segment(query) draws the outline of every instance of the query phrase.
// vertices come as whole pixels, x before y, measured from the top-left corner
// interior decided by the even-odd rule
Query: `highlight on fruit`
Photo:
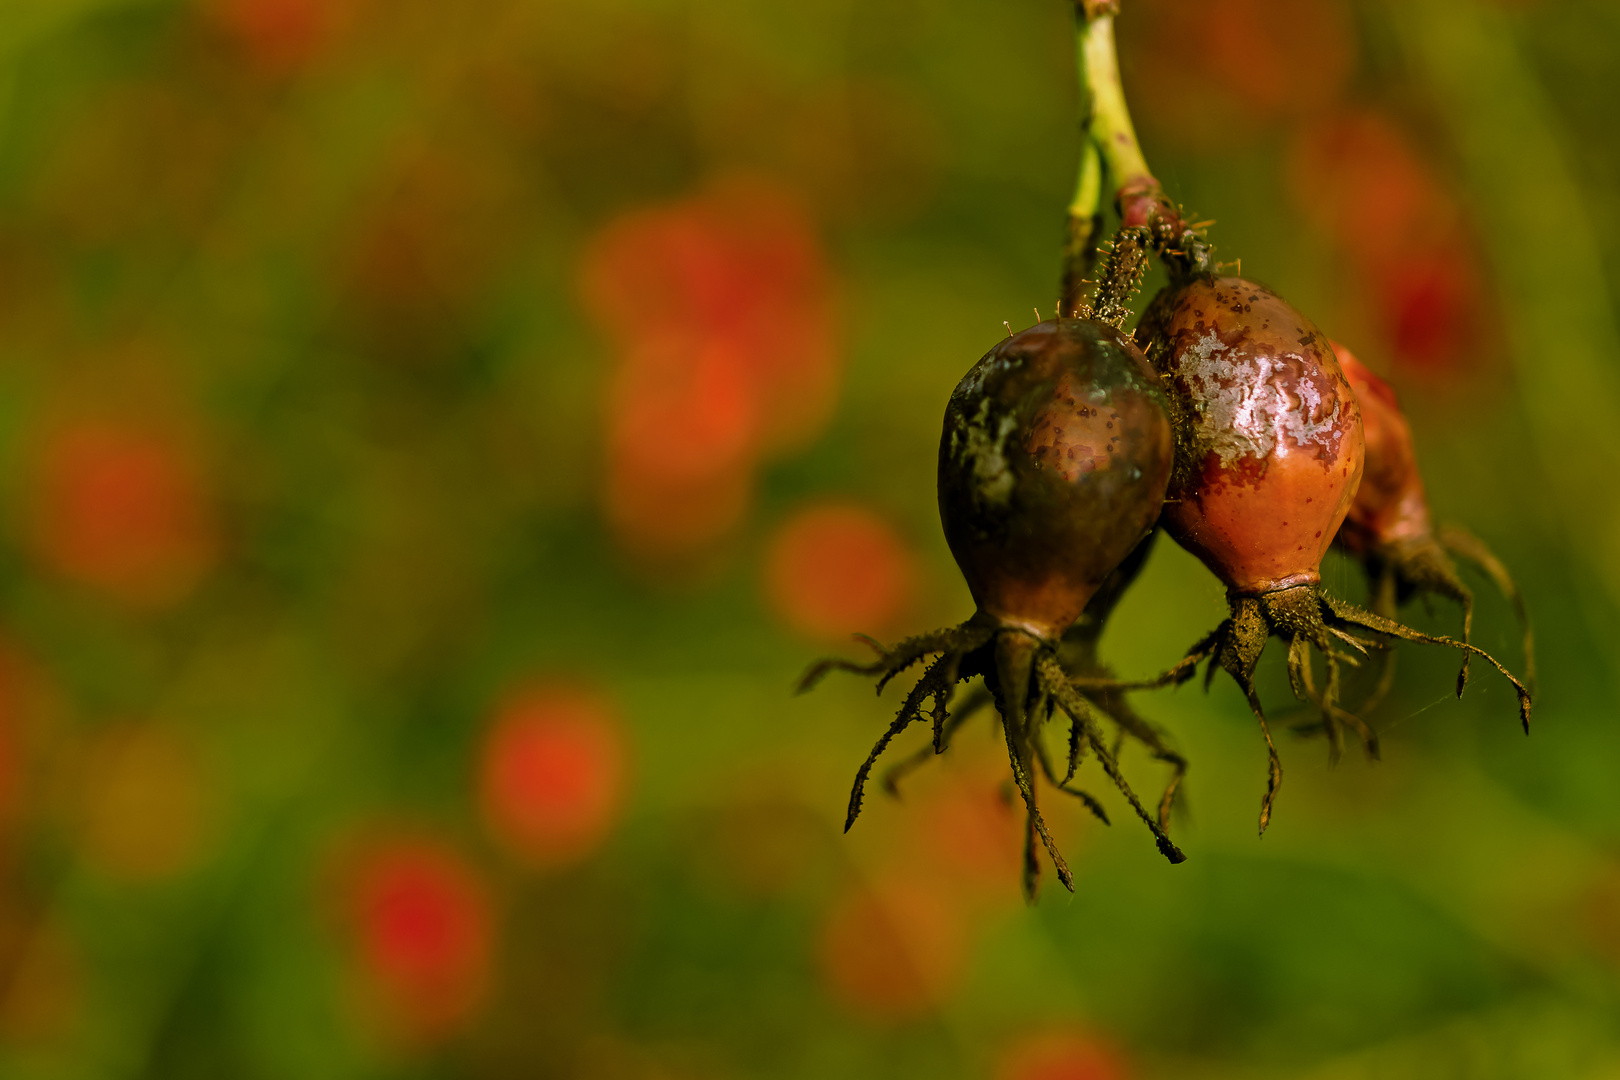
[[[946,403],[938,466],[938,504],[943,533],[977,608],[966,622],[887,645],[857,634],[878,655],[872,661],[820,660],[799,681],[803,692],[835,669],[873,678],[878,690],[919,664],[921,671],[854,777],[844,828],[860,815],[871,772],[892,741],[914,723],[931,724],[931,743],[890,765],[881,782],[891,794],[973,716],[993,707],[1026,819],[1022,886],[1034,898],[1044,849],[1065,888],[1074,878],[1039,809],[1043,790],[1074,797],[1106,824],[1107,812],[1085,783],[1089,758],[1145,824],[1160,852],[1173,864],[1186,858],[1169,835],[1187,762],[1167,734],[1136,712],[1127,694],[1182,684],[1206,664],[1205,686],[1224,670],[1246,697],[1266,749],[1267,771],[1257,824],[1264,834],[1281,788],[1283,766],[1254,674],[1269,641],[1281,641],[1291,690],[1314,718],[1303,729],[1323,736],[1334,762],[1351,732],[1372,759],[1379,755],[1378,733],[1366,717],[1392,687],[1395,641],[1440,646],[1463,654],[1456,694],[1467,687],[1470,658],[1479,656],[1511,684],[1527,732],[1534,645],[1523,599],[1501,561],[1460,526],[1433,526],[1407,420],[1389,387],[1285,298],[1215,257],[1206,229],[1169,199],[1141,154],[1120,82],[1113,35],[1119,0],[1075,0],[1083,138],[1078,183],[1067,216],[1055,314],[999,341],[963,375]],[[1197,557],[1227,590],[1228,616],[1163,673],[1124,680],[1099,656],[1098,643],[1113,610],[1141,573],[1159,530]],[[1455,560],[1476,566],[1511,602],[1523,630],[1524,680],[1472,642],[1474,600]],[[1397,621],[1401,604],[1437,595],[1462,609],[1459,638],[1424,633]],[[1364,609],[1323,586],[1321,562],[1335,543],[1364,568],[1370,597]],[[1118,763],[1124,749],[1136,747],[1169,769],[1164,789],[1152,813],[1132,789]],[[1135,296],[1154,256],[1169,281],[1140,311]],[[1353,702],[1347,670],[1365,665],[1375,673],[1371,690]],[[976,677],[983,683],[953,707],[957,686]],[[1118,230],[1101,243],[1110,211]]]

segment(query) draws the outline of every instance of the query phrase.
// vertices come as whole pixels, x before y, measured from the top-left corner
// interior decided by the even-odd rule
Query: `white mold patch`
[[[952,435],[952,452],[962,469],[972,477],[972,491],[979,498],[998,505],[1006,504],[1016,480],[1006,458],[1005,448],[1007,441],[1017,427],[1016,417],[1009,413],[994,419],[991,414],[991,400],[983,399],[976,414]]]
[[[1302,450],[1336,456],[1341,402],[1334,394],[1331,411],[1327,411],[1318,381],[1325,377],[1318,366],[1301,354],[1289,353],[1279,357],[1241,353],[1224,344],[1212,330],[1196,340],[1182,357],[1179,374],[1200,404],[1198,440],[1228,468],[1244,457],[1260,459]]]

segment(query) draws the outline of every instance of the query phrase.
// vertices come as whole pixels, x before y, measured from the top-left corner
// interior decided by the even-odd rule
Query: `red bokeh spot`
[[[433,1041],[459,1030],[477,1011],[487,993],[493,936],[493,919],[487,894],[476,872],[456,850],[433,838],[403,837],[380,842],[360,854],[353,867],[348,892],[349,913],[353,921],[359,963],[383,1022],[410,1041]]]
[[[1398,362],[1434,373],[1462,365],[1478,338],[1476,327],[1480,309],[1479,286],[1467,255],[1454,248],[1415,253],[1385,268],[1381,284],[1381,306],[1387,334]]]
[[[1246,106],[1270,116],[1300,111],[1331,99],[1350,71],[1353,32],[1345,5],[1329,0],[1213,0],[1199,5],[1205,47],[1195,51],[1215,79],[1231,89]]]
[[[1400,128],[1377,113],[1355,112],[1328,117],[1304,130],[1291,151],[1288,169],[1289,187],[1299,207],[1362,264],[1382,262],[1415,244],[1428,242],[1454,228],[1458,211]]]
[[[695,340],[673,335],[644,339],[629,351],[611,390],[609,438],[615,454],[614,471],[645,477],[661,485],[677,485],[720,474],[748,463],[758,425],[758,404],[753,393],[751,373],[745,357],[725,339]]]
[[[700,549],[732,530],[745,514],[752,487],[752,466],[760,411],[751,373],[739,352],[722,339],[699,341],[672,333],[663,337],[650,337],[631,346],[610,390],[608,426],[609,462],[606,508],[610,522],[630,547],[650,551]]]
[[[625,768],[624,736],[613,710],[597,695],[573,688],[539,687],[520,692],[500,708],[486,736],[480,764],[479,793],[484,821],[495,836],[520,858],[537,865],[550,866],[574,861],[597,849],[610,830],[622,805]]]
[[[270,75],[283,75],[304,67],[329,45],[349,16],[350,0],[205,0],[205,8],[212,21],[239,46],[256,68]]]
[[[835,1000],[857,1014],[883,1022],[905,1021],[926,1015],[952,995],[960,978],[966,951],[966,927],[961,914],[946,895],[910,879],[895,876],[845,894],[831,907],[820,930],[818,959],[825,986]]]
[[[1485,308],[1482,285],[1461,208],[1419,153],[1414,143],[1392,120],[1374,113],[1362,112],[1334,116],[1305,131],[1290,154],[1289,181],[1298,204],[1344,251],[1363,284],[1390,353],[1399,365],[1431,375],[1471,367],[1470,354],[1483,340],[1478,326]]]
[[[761,445],[769,449],[797,445],[817,431],[830,408],[838,374],[832,278],[807,213],[787,191],[761,180],[729,179],[696,197],[666,206],[630,212],[610,224],[591,244],[584,258],[582,281],[586,304],[605,331],[625,346],[670,335],[696,342],[724,341],[752,374],[762,413]]]
[[[128,602],[161,606],[185,597],[214,563],[217,549],[215,526],[195,469],[176,444],[161,434],[113,423],[86,421],[61,428],[44,441],[38,465],[34,534],[43,559],[62,575]]]
[[[832,277],[808,216],[788,193],[763,181],[731,179],[691,199],[622,214],[591,241],[582,259],[581,286],[586,306],[616,347],[619,362],[608,389],[608,513],[615,532],[633,551],[679,555],[705,549],[734,529],[746,513],[758,460],[801,446],[821,429],[831,411],[839,375]]]
[[[911,555],[891,524],[862,506],[849,504],[822,504],[801,510],[780,526],[771,539],[765,562],[765,589],[772,611],[791,628],[814,638],[844,640],[853,632],[877,633],[894,624],[904,612],[913,594],[916,574]]]
[[[1037,1035],[1014,1044],[1004,1056],[995,1072],[995,1080],[1128,1080],[1130,1074],[1123,1059],[1116,1050],[1101,1041],[1078,1032],[1051,1032]]]
[[[1217,151],[1228,150],[1234,141],[1255,135],[1282,120],[1310,113],[1333,102],[1354,66],[1354,30],[1346,5],[1339,0],[1208,0],[1194,5],[1177,0],[1143,0],[1126,8],[1122,33],[1127,73],[1141,71],[1129,88],[1147,103],[1139,115],[1162,130],[1162,136]]]
[[[918,825],[922,847],[931,857],[931,863],[959,884],[1017,898],[1025,821],[1022,803],[1015,805],[1003,795],[1001,783],[982,771],[955,778],[921,805]]]

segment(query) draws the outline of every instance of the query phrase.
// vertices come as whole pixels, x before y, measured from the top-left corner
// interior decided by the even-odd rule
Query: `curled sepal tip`
[[[1415,642],[1439,645],[1466,651],[1483,659],[1497,670],[1513,687],[1517,695],[1522,727],[1527,735],[1529,731],[1532,701],[1530,693],[1524,684],[1489,653],[1475,645],[1443,636],[1426,634],[1337,598],[1324,591],[1321,596],[1334,616],[1345,622],[1394,637]]]

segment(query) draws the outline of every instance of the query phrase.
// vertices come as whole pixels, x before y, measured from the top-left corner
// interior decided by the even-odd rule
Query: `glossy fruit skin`
[[[1149,531],[1159,513],[1173,463],[1173,441],[1164,392],[1145,357],[1127,335],[1106,323],[1068,318],[1041,322],[996,344],[960,381],[947,406],[940,448],[938,478],[939,509],[946,538],[984,619],[1052,642],[1081,614],[1093,592]]]
[[[1418,470],[1411,430],[1392,388],[1363,365],[1350,351],[1334,341],[1333,348],[1345,376],[1356,395],[1361,408],[1365,443],[1365,468],[1338,539],[1350,552],[1360,555],[1372,550],[1432,535],[1433,527],[1423,482]]]
[[[1170,393],[1178,455],[1162,522],[1168,532],[1219,576],[1232,595],[1257,595],[1320,581],[1320,563],[1347,512],[1362,475],[1364,446],[1360,408],[1325,336],[1301,313],[1265,287],[1239,278],[1203,276],[1168,287],[1157,295],[1143,316],[1136,334]]]

